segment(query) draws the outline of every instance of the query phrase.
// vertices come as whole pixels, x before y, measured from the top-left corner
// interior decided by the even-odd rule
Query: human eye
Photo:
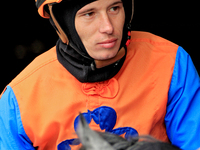
[[[115,12],[119,10],[119,6],[113,6],[115,7],[111,7],[110,10],[111,12]]]
[[[112,14],[118,14],[121,9],[123,6],[122,7],[121,3],[114,5],[113,6],[109,8],[109,12]]]
[[[84,13],[83,16],[89,18],[95,15],[95,13],[93,12],[86,12],[88,13]]]

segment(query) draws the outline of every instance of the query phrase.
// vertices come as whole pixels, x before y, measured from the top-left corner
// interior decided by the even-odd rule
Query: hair
[[[131,137],[128,139],[126,139],[122,137],[112,133],[106,132],[96,132],[106,141],[116,150],[180,150],[179,148],[169,143],[167,143],[160,141],[156,139],[151,136],[148,135],[135,137]],[[84,147],[84,145],[79,149],[82,150],[86,150],[88,149]]]

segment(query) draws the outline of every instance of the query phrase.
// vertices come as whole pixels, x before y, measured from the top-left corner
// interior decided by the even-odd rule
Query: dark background
[[[1,39],[4,39],[1,41],[0,60],[0,67],[1,65],[0,74],[1,75],[0,82],[0,91],[19,73],[37,56],[55,45],[58,38],[54,30],[49,23],[48,19],[43,19],[38,15],[34,0],[21,0],[19,1],[10,1],[6,2],[7,4],[1,3],[3,12],[1,14]],[[135,0],[135,13],[133,21],[133,30],[146,31],[150,32],[165,38],[181,46],[190,54],[197,69],[200,73],[199,53],[200,28],[200,22],[199,20],[200,14],[198,10],[198,1],[190,0],[192,1],[170,0]]]

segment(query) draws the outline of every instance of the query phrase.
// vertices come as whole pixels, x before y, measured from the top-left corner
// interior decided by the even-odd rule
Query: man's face
[[[121,43],[123,31],[123,28],[125,20],[125,14],[122,1],[120,0],[97,0],[85,6],[78,11],[75,18],[75,25],[77,32],[85,47],[89,55],[93,58],[97,60],[103,60],[107,59],[112,58],[116,55],[119,49]]]

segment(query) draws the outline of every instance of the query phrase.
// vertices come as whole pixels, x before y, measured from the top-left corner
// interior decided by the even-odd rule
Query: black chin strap
[[[63,42],[64,43],[69,44],[69,41],[67,36],[57,21],[53,13],[52,8],[53,4],[48,4],[50,14],[51,18],[52,19],[54,24],[54,28],[56,28],[56,31],[58,35]]]

